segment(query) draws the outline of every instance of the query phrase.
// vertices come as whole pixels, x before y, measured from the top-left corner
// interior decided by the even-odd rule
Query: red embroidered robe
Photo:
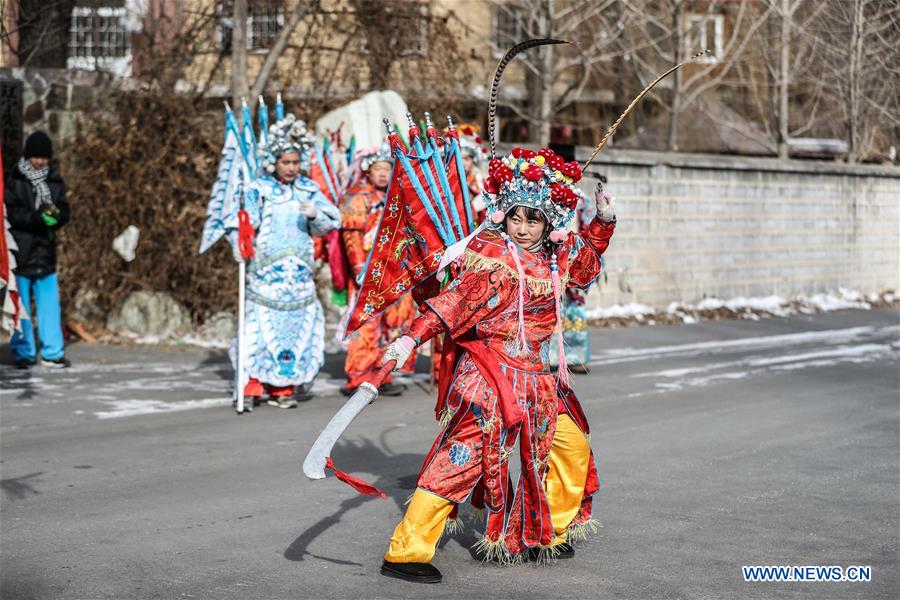
[[[517,248],[525,272],[524,308],[527,348],[518,347],[515,337],[518,321],[518,278],[514,261],[500,233],[486,230],[475,237],[466,248],[461,272],[442,292],[423,303],[424,314],[413,325],[411,334],[421,342],[444,330],[455,345],[451,369],[443,369],[437,412],[445,426],[426,459],[417,486],[459,504],[471,496],[474,506],[487,508],[487,530],[482,544],[516,556],[530,547],[549,545],[555,536],[542,486],[559,407],[563,407],[586,435],[590,429],[572,389],[559,387],[548,366],[549,352],[556,352],[555,310],[550,273],[550,255],[546,250],[533,253]],[[586,289],[601,272],[601,257],[614,231],[614,223],[595,220],[581,234],[571,234],[557,251],[562,285]],[[590,519],[592,497],[599,485],[592,457],[582,507],[574,522],[580,524]],[[522,475],[514,492],[508,473],[508,458],[519,437]]]
[[[412,298],[408,294],[383,314],[365,323],[349,341],[345,363],[345,371],[348,377],[348,386],[354,388],[370,378],[378,370],[385,346],[406,332],[416,313]],[[341,206],[342,229],[341,233],[352,276],[349,286],[353,297],[359,292],[356,279],[365,267],[366,260],[378,230],[378,223],[384,208],[384,194],[363,177],[348,190]],[[414,372],[416,356],[414,352],[402,370],[406,372]]]

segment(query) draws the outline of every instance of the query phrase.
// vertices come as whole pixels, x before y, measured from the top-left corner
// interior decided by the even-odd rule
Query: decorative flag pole
[[[246,264],[242,255],[242,260],[238,263],[239,275],[237,340],[238,347],[237,358],[237,403],[235,409],[238,414],[243,414],[245,403],[245,385],[243,376],[245,363],[244,350],[244,314],[245,298],[246,276]],[[242,206],[239,214],[246,214]]]
[[[276,107],[275,105],[276,120],[280,120],[284,119],[285,115],[284,110],[284,106],[281,92],[278,92],[276,98]]]
[[[242,259],[239,263],[238,334],[238,391],[236,411],[241,415],[245,409],[245,399],[244,394],[246,383],[245,379],[246,351],[244,337],[245,305],[246,293],[246,264],[254,255],[253,244],[255,233],[244,205],[244,195],[246,188],[250,183],[250,175],[245,163],[242,167],[242,173],[244,181],[244,190],[240,197],[240,207],[238,213],[238,241],[240,254]],[[248,412],[253,410],[252,403],[247,408]]]
[[[237,353],[236,402],[235,409],[238,414],[243,414],[245,407],[252,412],[252,405],[246,406],[244,390],[246,385],[245,377],[246,355],[244,336],[244,322],[246,287],[246,262],[253,257],[253,246],[254,230],[244,206],[244,194],[251,180],[248,164],[249,154],[246,142],[239,144],[244,159],[241,165],[241,172],[244,189],[240,195],[238,217],[238,247],[241,258],[238,264],[239,276],[238,302]],[[226,125],[238,135],[238,140],[245,142],[246,138],[241,136],[232,109],[226,104]],[[249,119],[249,110],[245,118]],[[252,132],[251,124],[248,130]],[[245,126],[244,132],[248,131]]]

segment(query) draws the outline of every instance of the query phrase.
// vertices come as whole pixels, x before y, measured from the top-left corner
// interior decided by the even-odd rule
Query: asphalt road
[[[434,563],[444,572],[444,584],[425,587],[379,576],[378,568],[390,534],[400,516],[424,454],[437,431],[428,394],[414,384],[403,397],[381,399],[365,411],[333,454],[337,463],[386,490],[388,501],[361,496],[333,478],[311,483],[302,476],[299,465],[313,439],[344,399],[335,395],[341,357],[332,357],[314,398],[293,411],[261,406],[251,415],[235,416],[227,398],[230,374],[223,352],[199,349],[124,348],[75,345],[67,351],[76,366],[63,372],[38,368],[26,373],[0,365],[0,476],[2,480],[0,582],[2,598],[545,598],[900,598],[900,370],[900,314],[896,311],[846,311],[813,316],[592,331],[593,371],[575,381],[594,429],[592,440],[602,480],[595,511],[605,527],[578,548],[576,558],[547,567],[480,565],[467,549],[482,526],[473,512],[463,532],[444,541]],[[870,583],[744,583],[742,565],[870,565]]]

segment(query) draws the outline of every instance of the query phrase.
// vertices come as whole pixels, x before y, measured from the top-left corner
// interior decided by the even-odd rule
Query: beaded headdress
[[[573,216],[581,194],[575,184],[582,178],[582,171],[577,162],[566,162],[550,148],[542,148],[537,151],[517,147],[505,158],[494,158],[489,163],[489,177],[485,180],[484,191],[490,219],[494,226],[499,227],[510,210],[518,205],[539,210],[543,213],[550,225],[550,241],[558,243],[565,239],[566,226]]]
[[[392,165],[394,160],[389,144],[383,142],[380,146],[362,149],[358,151],[353,162],[359,162],[359,167],[363,172],[367,171],[374,164],[378,162],[386,162]]]
[[[275,173],[275,164],[279,156],[288,152],[296,152],[300,157],[302,169],[308,170],[311,153],[315,143],[315,137],[307,128],[305,121],[297,119],[293,114],[289,113],[268,127],[268,134],[265,139],[265,143],[257,144],[257,154],[259,167],[269,174]]]
[[[483,138],[481,137],[477,126],[466,123],[461,123],[455,127],[458,133],[460,148],[463,153],[471,157],[476,165],[482,165],[487,160],[488,154]]]

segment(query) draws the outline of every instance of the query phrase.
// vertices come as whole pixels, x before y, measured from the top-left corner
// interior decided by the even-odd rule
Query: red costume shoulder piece
[[[468,245],[463,255],[463,263],[466,269],[496,271],[517,283],[518,279],[517,267],[501,234],[495,231],[488,230],[479,234]],[[548,257],[539,252],[535,254],[525,251],[520,251],[520,259],[524,268],[525,278],[525,283],[531,293],[537,296],[551,296],[552,290]]]
[[[480,257],[481,261],[472,258],[472,265],[466,258],[466,265],[456,278],[438,295],[425,301],[424,305],[432,310],[441,320],[452,337],[456,338],[474,329],[478,322],[498,314],[507,308],[511,300],[516,282],[509,274],[509,265],[512,261],[501,237],[494,232],[482,232],[467,245],[466,256]],[[504,265],[508,268],[488,268],[488,265]]]

